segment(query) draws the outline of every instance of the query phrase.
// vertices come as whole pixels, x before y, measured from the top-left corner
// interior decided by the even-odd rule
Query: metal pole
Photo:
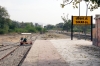
[[[80,16],[80,2],[79,2],[79,16]],[[79,39],[80,39],[80,30],[79,30]],[[79,28],[80,29],[80,28]]]
[[[73,40],[73,15],[72,17],[71,28],[71,40]]]
[[[93,25],[93,20],[92,19],[93,17],[91,15],[91,42],[93,39],[92,31]]]
[[[87,18],[88,8],[88,4],[86,4],[86,16]],[[86,35],[86,31],[87,27],[85,23],[85,41],[87,37]]]
[[[80,15],[80,1],[79,3],[79,17]]]

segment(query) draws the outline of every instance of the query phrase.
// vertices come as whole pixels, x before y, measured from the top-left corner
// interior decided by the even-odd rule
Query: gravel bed
[[[4,47],[5,46],[17,45],[19,45],[19,42],[3,42],[3,44],[2,42],[3,46],[0,46],[0,48]]]
[[[5,50],[0,52],[0,59],[9,53],[16,48],[18,47],[13,47],[13,48]]]
[[[10,49],[11,47],[18,46],[16,45],[7,45],[9,46],[4,46],[0,47],[0,52],[3,50]]]
[[[1,61],[0,62],[0,66],[17,66],[20,61],[29,48],[30,46],[31,48],[31,45],[27,45],[25,46],[21,46],[17,49],[11,54],[5,58]],[[1,55],[1,54],[0,53],[0,55]]]
[[[67,39],[63,39],[61,40],[50,40],[59,53],[64,59],[65,61],[69,63],[69,66],[100,66],[100,48],[96,47],[92,45],[92,42],[83,40],[79,40],[75,39],[73,40]]]

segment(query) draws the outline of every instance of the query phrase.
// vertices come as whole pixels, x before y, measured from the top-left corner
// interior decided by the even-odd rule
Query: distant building
[[[37,27],[41,26],[39,27],[43,27],[43,26],[37,23],[35,23],[35,26]]]
[[[40,25],[37,23],[35,23],[36,28],[38,26]]]

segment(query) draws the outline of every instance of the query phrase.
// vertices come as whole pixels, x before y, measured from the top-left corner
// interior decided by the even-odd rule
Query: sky
[[[61,16],[65,15],[64,16],[66,17],[68,13],[68,18],[71,19],[71,16],[78,16],[79,14],[79,10],[77,9],[73,9],[73,8],[72,4],[70,4],[66,6],[63,8],[62,9],[60,5],[62,2],[62,0],[0,0],[0,5],[4,7],[5,7],[8,12],[10,16],[10,19],[15,20],[20,22],[24,21],[22,22],[28,22],[39,23],[43,25],[50,24],[54,25],[61,22],[63,23],[63,19],[62,21]],[[85,16],[86,14],[86,6],[85,2],[81,2],[81,6],[80,4],[81,9],[80,14],[81,16]],[[90,12],[88,9],[88,16],[92,16],[95,17],[95,14],[99,14],[100,9],[96,10],[92,11],[94,12]]]

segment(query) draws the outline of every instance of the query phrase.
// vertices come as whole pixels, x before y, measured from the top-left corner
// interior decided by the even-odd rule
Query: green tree
[[[20,26],[20,24],[16,21],[11,21],[11,23],[9,27],[11,29],[19,28]]]
[[[63,30],[66,30],[67,32],[71,30],[71,20],[69,20],[66,22],[65,23],[63,27]]]
[[[85,1],[87,8],[86,6],[86,10],[89,9],[91,10],[89,11],[93,11],[93,10],[98,8],[99,6],[100,8],[100,0],[62,0],[63,2],[63,4],[61,4],[62,8],[65,8],[63,7],[69,4],[73,3],[73,7],[76,8],[78,8],[77,4],[78,4],[83,1]]]
[[[9,18],[9,15],[7,11],[4,7],[0,6],[0,18]]]
[[[52,25],[49,24],[44,27],[48,30],[55,28],[55,27],[56,26]]]
[[[59,23],[57,24],[56,24],[59,28],[63,28],[63,23]]]
[[[7,11],[4,7],[0,6],[0,33],[7,33],[9,29],[9,24],[10,26],[11,20],[9,19],[9,15]]]

